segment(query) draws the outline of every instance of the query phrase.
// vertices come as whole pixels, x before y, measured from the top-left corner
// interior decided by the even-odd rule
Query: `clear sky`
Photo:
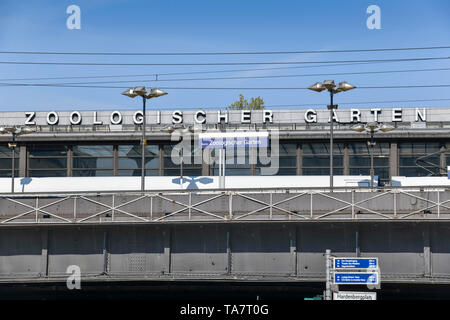
[[[40,0],[0,0],[0,51],[113,52],[216,52],[333,50],[441,46],[450,46],[450,0],[402,0],[370,1],[360,0],[324,1],[206,0],[159,0],[134,1],[116,0]],[[0,64],[0,83],[53,83],[60,82],[131,81],[127,83],[100,84],[119,88],[88,88],[22,87],[0,86],[0,111],[29,110],[140,109],[142,102],[120,95],[127,87],[139,85],[165,88],[169,95],[150,101],[151,108],[223,108],[235,101],[242,92],[247,98],[261,96],[268,106],[289,105],[281,108],[294,109],[298,105],[328,103],[328,95],[307,90],[180,90],[173,87],[307,87],[315,82],[330,79],[349,82],[357,86],[370,86],[450,84],[450,70],[383,74],[347,75],[328,75],[264,79],[206,80],[161,81],[165,79],[181,78],[292,75],[394,70],[450,68],[450,60],[422,61],[318,67],[296,66],[303,68],[169,76],[160,75],[155,83],[153,74],[283,67],[262,65],[244,66],[94,66],[16,65]],[[351,60],[430,57],[450,57],[450,49],[435,50],[382,52],[298,54],[243,56],[93,56],[0,54],[0,61],[92,62],[109,63],[188,63]],[[447,99],[438,101],[359,104],[353,105],[361,107],[379,107],[450,106],[450,88],[416,88],[412,89],[357,89],[337,95],[334,103],[404,100]],[[370,15],[365,11],[372,4],[381,8],[381,30],[369,30],[365,22]],[[68,30],[66,22],[70,15],[66,13],[67,7],[74,4],[81,8],[81,29]],[[138,75],[134,77],[56,80],[4,80],[29,78],[101,76],[108,75]]]

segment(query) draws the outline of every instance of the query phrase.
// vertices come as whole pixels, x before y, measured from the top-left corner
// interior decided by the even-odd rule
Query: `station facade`
[[[268,131],[272,140],[276,132],[279,148],[276,175],[329,175],[330,114],[327,110],[310,108],[298,110],[151,110],[146,112],[146,176],[179,176],[181,168],[179,161],[174,161],[173,154],[180,138],[174,138],[173,132],[182,128],[190,128],[192,133],[192,148],[189,155],[184,155],[182,168],[184,176],[218,176],[218,164],[213,160],[216,150],[200,149],[195,138],[195,133],[209,131]],[[15,158],[15,177],[116,176],[141,176],[141,158],[142,112],[126,110],[96,111],[50,111],[40,112],[0,112],[0,127],[27,126],[33,129],[34,133],[18,136]],[[446,167],[450,164],[450,157],[444,152],[450,144],[450,108],[352,108],[335,110],[333,115],[334,127],[334,175],[370,175],[369,134],[352,131],[353,126],[360,123],[376,122],[394,127],[392,132],[375,134],[374,159],[375,176],[387,180],[393,176],[427,176],[432,172],[437,175],[447,175]],[[227,153],[226,175],[262,175],[261,168],[268,165],[259,161],[257,156],[253,162],[252,148]],[[12,141],[11,134],[0,135],[0,177],[11,177],[12,153],[7,143]],[[416,159],[427,155],[425,168],[417,166]]]

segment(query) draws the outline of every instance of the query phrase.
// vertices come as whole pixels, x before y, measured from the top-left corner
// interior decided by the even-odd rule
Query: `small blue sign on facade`
[[[240,148],[251,147],[268,147],[268,137],[238,137],[216,138],[212,137],[206,138],[207,137],[199,139],[199,146],[203,149],[208,148],[206,149],[212,148],[225,149],[230,147],[232,148],[236,147]]]
[[[333,258],[333,268],[336,269],[377,269],[378,267],[378,259],[376,258],[355,258],[347,257],[345,258]]]
[[[378,272],[358,273],[357,273],[334,272],[333,277],[333,283],[336,284],[342,284],[340,285],[349,284],[368,284],[377,285],[379,282],[379,277]]]

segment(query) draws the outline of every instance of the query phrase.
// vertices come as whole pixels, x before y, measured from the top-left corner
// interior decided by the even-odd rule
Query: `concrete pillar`
[[[26,177],[27,175],[27,150],[25,145],[19,145],[19,177]]]
[[[164,274],[170,274],[171,272],[171,252],[172,232],[172,228],[173,227],[169,226],[163,231],[164,243],[164,257],[163,270],[162,270]]]
[[[67,175],[68,177],[73,176],[73,148],[71,145],[68,149],[67,154]]]
[[[297,146],[297,169],[296,174],[298,175],[302,175],[302,145],[300,142]]]
[[[344,151],[343,160],[344,172],[343,170],[344,175],[349,175],[350,170],[349,169],[349,147],[347,143],[345,143],[344,146]]]
[[[423,237],[424,255],[423,253],[424,261],[424,276],[429,277],[431,277],[432,273],[431,255],[430,232],[430,225],[426,224],[424,224],[423,229]]]
[[[48,277],[48,259],[49,235],[49,231],[47,228],[43,228],[42,230],[41,228],[41,277]]]
[[[399,175],[398,160],[398,143],[396,142],[391,142],[390,145],[390,178],[393,176],[397,176]]]
[[[445,175],[447,172],[446,167],[447,169],[446,158],[446,154],[443,152],[446,150],[446,146],[444,143],[442,146],[441,144],[440,150],[442,153],[440,155],[440,167],[444,169],[441,169],[439,173]]]

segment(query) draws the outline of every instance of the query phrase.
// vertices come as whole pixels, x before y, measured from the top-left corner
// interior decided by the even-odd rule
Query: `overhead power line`
[[[357,60],[341,60],[319,61],[289,61],[267,62],[221,62],[199,63],[109,63],[87,62],[39,62],[7,61],[0,61],[0,64],[13,65],[56,65],[79,66],[214,66],[237,65],[284,65],[307,64],[320,64],[339,63],[380,62],[394,62],[417,61],[447,60],[450,58],[450,57],[423,57],[421,58],[410,58],[388,59],[379,59]]]
[[[220,70],[201,71],[183,72],[161,73],[126,75],[106,75],[84,76],[60,77],[47,77],[25,78],[12,78],[0,79],[0,81],[21,81],[44,80],[52,80],[75,79],[84,79],[107,78],[134,77],[147,76],[151,76],[155,77],[159,76],[176,75],[206,74],[239,72],[258,71],[282,70],[295,69],[304,69],[322,67],[347,66],[351,65],[372,64],[368,62],[360,62],[358,63],[349,63],[327,64],[300,66],[274,67],[258,68],[242,69]],[[387,61],[385,62],[376,62],[379,63],[392,63],[392,61]]]
[[[322,73],[306,74],[284,75],[251,76],[222,77],[194,78],[183,78],[161,79],[156,80],[154,79],[137,79],[114,81],[98,81],[86,82],[64,83],[54,83],[61,85],[84,84],[101,84],[116,83],[147,82],[190,81],[196,81],[229,80],[252,79],[287,78],[321,76],[353,75],[381,74],[396,73],[420,72],[441,71],[449,71],[450,68],[436,68],[432,69],[415,69],[399,70],[377,71],[354,72],[332,73]],[[0,80],[1,82],[6,80]]]
[[[161,89],[170,90],[308,90],[308,88],[302,87],[160,87]],[[123,86],[108,86],[86,85],[75,85],[53,84],[42,84],[8,83],[0,83],[0,87],[9,87],[13,86],[24,87],[29,86],[44,87],[87,88],[94,88],[117,89],[123,89]],[[421,88],[433,88],[450,87],[450,84],[433,84],[429,85],[404,85],[382,86],[358,86],[357,89],[398,89]]]
[[[328,50],[310,50],[294,51],[296,50],[288,51],[246,51],[224,52],[69,52],[47,51],[0,51],[0,54],[12,54],[35,55],[94,55],[117,56],[189,56],[212,55],[268,55],[291,54],[312,54],[335,53],[346,53],[369,52],[403,51],[433,50],[444,49],[449,49],[450,46],[432,46],[428,47],[417,47],[395,48],[356,49]]]

